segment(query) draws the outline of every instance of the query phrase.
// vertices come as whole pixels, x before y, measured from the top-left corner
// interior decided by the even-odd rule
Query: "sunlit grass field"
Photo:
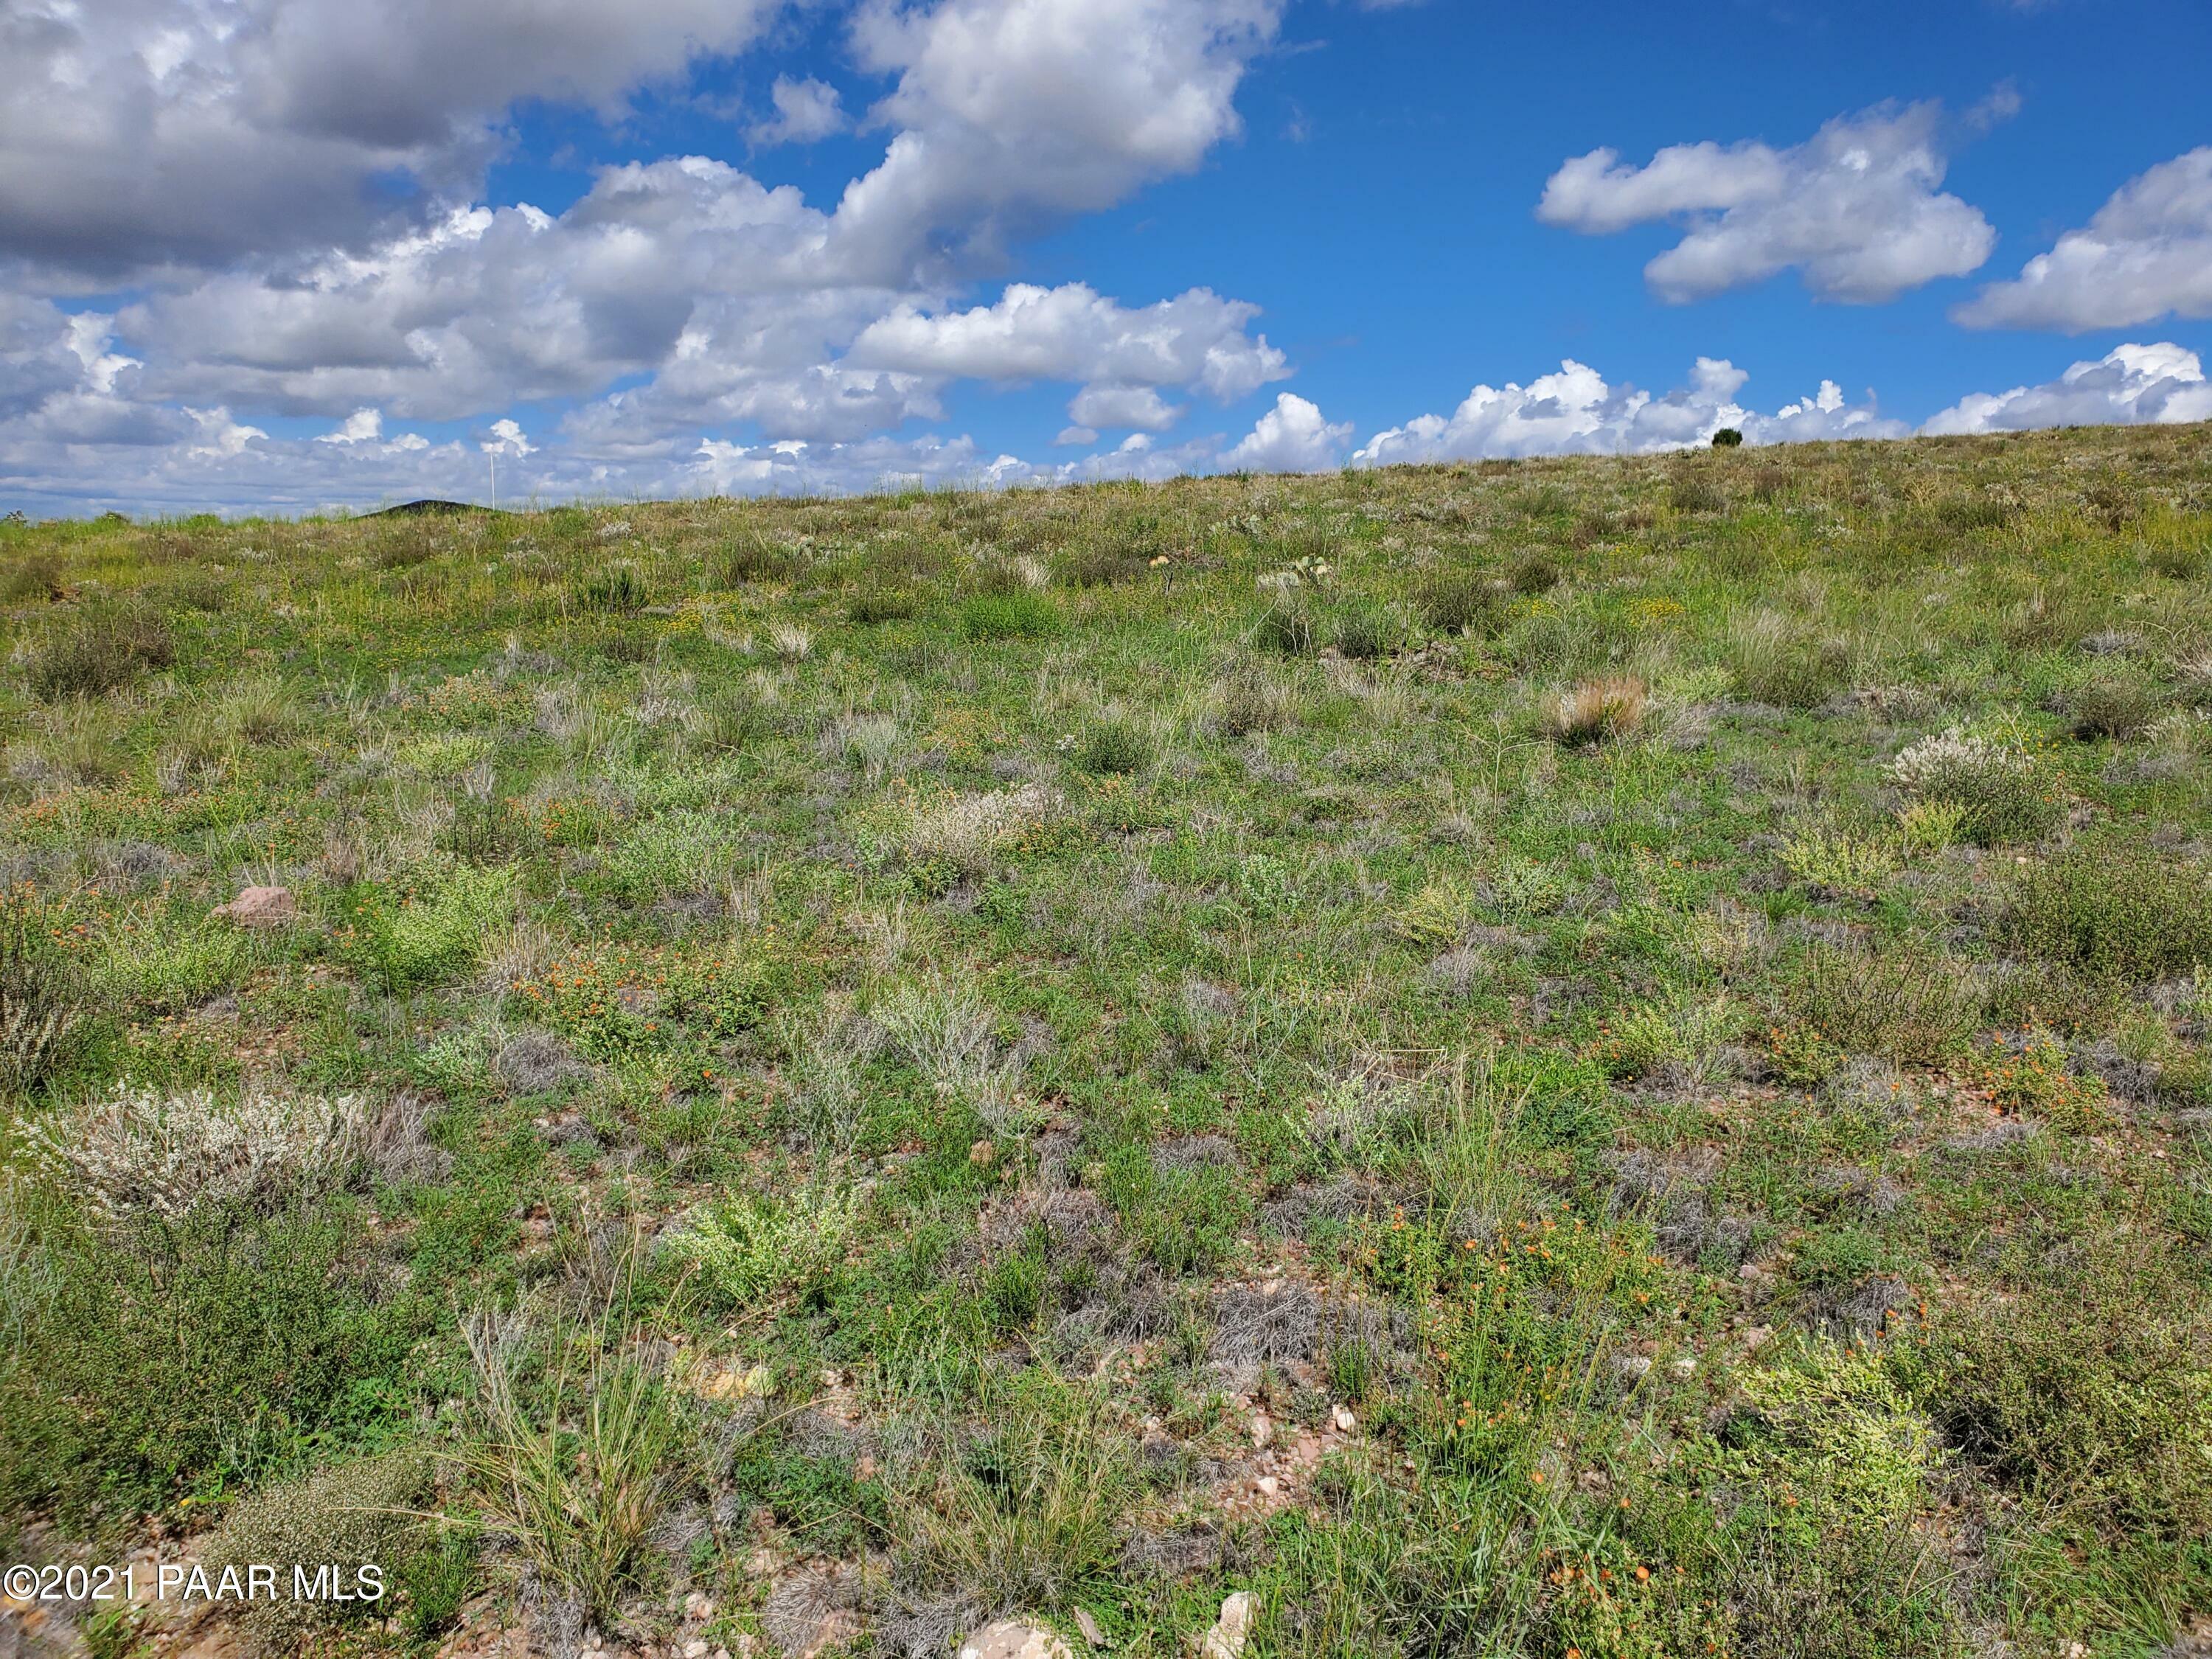
[[[1255,1656],[2154,1656],[2212,1628],[2212,434],[2202,426],[994,493],[386,515],[350,520],[0,526],[0,1554],[30,1562],[374,1563],[390,1588],[372,1607],[253,1606],[230,1632],[246,1651],[462,1652],[508,1630],[532,1652],[940,1655],[1002,1618],[1133,1659],[1189,1654],[1243,1591]],[[1,1613],[56,1650],[151,1653],[179,1610],[50,1603]]]

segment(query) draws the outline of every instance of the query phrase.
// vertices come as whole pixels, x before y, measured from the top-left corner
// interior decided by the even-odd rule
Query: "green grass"
[[[349,1490],[407,1490],[390,1625],[323,1632],[382,1650],[507,1621],[550,1650],[594,1624],[626,1641],[924,1652],[1001,1613],[1097,1627],[1133,1659],[1185,1654],[1232,1590],[1260,1597],[1253,1657],[1487,1655],[2154,1656],[2212,1618],[2212,441],[2194,427],[1021,491],[651,504],[421,520],[0,528],[0,1535],[112,1554],[149,1541],[344,1554]],[[251,1155],[205,1127],[246,1093],[357,1097],[361,1130],[342,1170],[224,1169],[199,1199],[177,1173]],[[117,1085],[213,1097],[127,1143],[147,1166],[71,1183],[52,1141]],[[249,884],[291,889],[296,918],[264,932],[210,914]],[[99,1208],[143,1174],[159,1208]]]

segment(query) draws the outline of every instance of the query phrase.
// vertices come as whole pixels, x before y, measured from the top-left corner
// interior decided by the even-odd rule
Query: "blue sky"
[[[2202,359],[2212,346],[2212,7],[2170,0],[1494,7],[1444,0],[924,0],[786,5],[769,0],[0,0],[0,509],[299,511],[489,488],[543,499],[1066,478],[1665,447],[1738,423],[1755,442],[2212,416]]]

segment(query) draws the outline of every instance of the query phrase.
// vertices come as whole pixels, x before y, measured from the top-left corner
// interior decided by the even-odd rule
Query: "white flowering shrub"
[[[73,1114],[33,1126],[27,1139],[29,1155],[97,1212],[110,1218],[143,1217],[173,1222],[204,1200],[272,1212],[296,1194],[340,1188],[350,1179],[366,1146],[368,1125],[363,1105],[356,1097],[295,1096],[253,1091],[228,1103],[204,1090],[175,1094],[120,1085],[112,1093]]]
[[[2042,763],[2019,745],[1993,741],[1954,726],[1942,733],[1921,739],[1901,752],[1889,768],[1890,781],[1914,799],[1947,802],[1960,809],[1960,836],[1982,845],[2036,839],[2052,827],[2066,809],[2063,794]]]
[[[1057,795],[1041,784],[1027,783],[1012,789],[986,793],[953,797],[919,811],[907,831],[905,849],[909,860],[920,866],[942,861],[963,878],[982,875],[996,855],[1010,851],[1048,823],[1059,805]]]

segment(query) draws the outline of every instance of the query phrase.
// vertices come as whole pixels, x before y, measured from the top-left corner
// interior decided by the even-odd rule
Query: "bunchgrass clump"
[[[550,1598],[573,1600],[584,1619],[606,1620],[643,1579],[653,1563],[650,1543],[676,1482],[671,1458],[679,1443],[680,1419],[662,1382],[625,1344],[620,1322],[554,1316],[541,1322],[484,1316],[466,1328],[474,1377],[468,1435],[459,1455],[486,1525],[520,1552]]]
[[[1608,675],[1582,682],[1553,697],[1544,712],[1547,732],[1559,743],[1588,745],[1631,738],[1642,726],[1648,707],[1648,695],[1642,679],[1629,675]]]
[[[1152,759],[1152,745],[1146,733],[1127,720],[1105,720],[1094,726],[1085,738],[1078,752],[1078,763],[1084,771],[1100,775],[1129,775],[1143,770]]]
[[[961,609],[961,625],[968,639],[979,641],[1035,639],[1058,634],[1067,626],[1065,617],[1057,605],[1040,593],[1022,590],[1006,592],[981,594],[967,601]]]
[[[36,1091],[64,1060],[73,1036],[84,1012],[84,978],[80,960],[57,939],[54,919],[46,907],[28,896],[0,893],[0,1100]]]
[[[100,696],[128,686],[148,671],[169,667],[177,659],[176,635],[167,620],[156,611],[140,604],[109,603],[89,609],[74,622],[52,633],[31,657],[27,677],[33,695],[44,701]]]
[[[979,1426],[947,1434],[934,1462],[933,1482],[893,1518],[907,1571],[930,1585],[963,1591],[994,1612],[1063,1605],[1105,1577],[1121,1552],[1139,1487],[1133,1446],[1098,1401],[1077,1389],[998,1384],[980,1402]]]
[[[1504,594],[1495,578],[1481,569],[1461,566],[1440,567],[1428,574],[1414,590],[1413,602],[1423,625],[1432,631],[1453,635],[1472,630],[1488,631],[1502,611]]]

